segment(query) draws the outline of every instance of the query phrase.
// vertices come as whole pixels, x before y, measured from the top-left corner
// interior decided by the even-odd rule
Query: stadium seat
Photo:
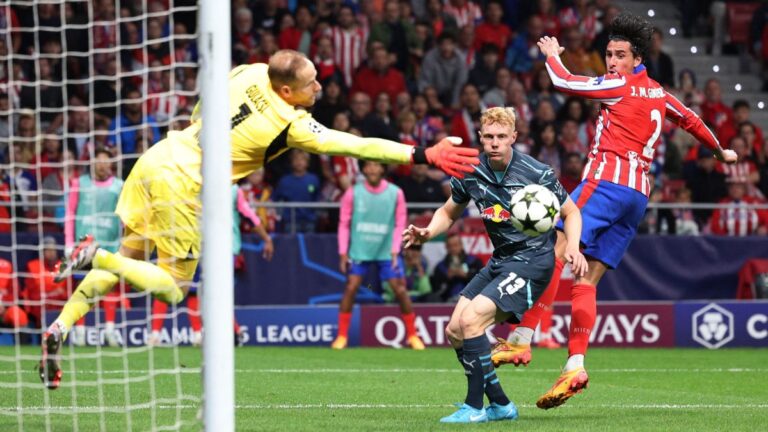
[[[737,3],[729,2],[727,5],[727,10],[728,30],[731,43],[738,46],[747,46],[751,43],[749,39],[749,34],[751,22],[755,11],[760,7],[760,3],[756,2],[744,3]]]

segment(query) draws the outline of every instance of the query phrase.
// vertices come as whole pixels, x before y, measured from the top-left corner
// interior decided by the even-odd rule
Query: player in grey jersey
[[[489,109],[482,114],[480,136],[484,153],[479,166],[462,180],[451,178],[452,196],[435,214],[426,229],[410,225],[403,234],[406,245],[423,243],[443,233],[460,217],[470,200],[474,201],[483,216],[486,229],[494,246],[493,256],[486,267],[474,277],[463,291],[446,329],[446,333],[465,371],[468,381],[468,390],[465,402],[454,414],[443,418],[440,422],[459,423],[470,423],[517,418],[517,409],[501,388],[491,360],[491,346],[485,335],[486,328],[494,322],[519,322],[524,312],[530,308],[546,288],[554,268],[555,231],[535,237],[530,237],[516,230],[510,222],[510,197],[518,190],[529,184],[539,184],[551,190],[560,202],[565,234],[568,241],[564,259],[571,263],[574,274],[583,275],[587,269],[586,259],[579,251],[579,240],[581,232],[581,216],[578,208],[561,186],[550,167],[527,155],[511,151],[516,138],[514,109],[498,107]],[[488,396],[491,405],[487,409],[483,407],[484,394]]]

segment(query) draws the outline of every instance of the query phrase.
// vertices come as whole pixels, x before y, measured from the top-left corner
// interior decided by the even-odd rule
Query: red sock
[[[564,262],[559,259],[555,259],[555,266],[550,283],[531,309],[524,314],[520,325],[528,328],[535,329],[542,319],[545,313],[550,312],[549,318],[551,326],[551,308],[558,291],[561,276],[564,266]]]
[[[233,325],[234,331],[237,335],[238,334],[240,333],[240,327],[238,322],[237,322],[235,318],[233,321]]]
[[[117,297],[107,296],[102,302],[102,306],[104,310],[105,316],[105,321],[114,323],[116,318],[117,304],[118,306],[119,298]]]
[[[196,332],[200,332],[202,328],[202,324],[199,311],[199,299],[197,295],[192,294],[188,296],[187,301],[187,308],[189,309],[188,316],[192,329]]]
[[[596,287],[590,284],[581,283],[572,286],[571,291],[572,308],[570,329],[569,334],[569,356],[579,354],[585,354],[587,349],[590,335],[595,323],[596,317]]]
[[[351,319],[351,312],[339,312],[338,317],[338,336],[342,336],[347,337],[348,335],[348,331]]]
[[[85,317],[84,315],[81,319],[76,322],[76,326],[85,326]]]
[[[552,322],[553,311],[550,307],[550,309],[546,311],[541,314],[541,319],[539,324],[540,328],[540,333],[548,338],[550,337],[549,334],[550,328],[551,330]]]
[[[412,313],[402,314],[401,316],[406,328],[406,336],[409,337],[413,336],[417,334],[415,326],[415,312],[410,312]]]
[[[155,298],[152,305],[152,331],[156,331],[158,332],[162,329],[164,320],[165,320],[168,308],[167,304]]]

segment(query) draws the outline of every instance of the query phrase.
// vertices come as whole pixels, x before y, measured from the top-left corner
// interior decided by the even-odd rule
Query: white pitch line
[[[256,409],[269,410],[310,410],[314,409],[337,410],[366,409],[370,410],[387,409],[409,409],[442,408],[454,407],[454,404],[241,404],[234,407],[239,410],[252,410]],[[739,410],[768,409],[768,404],[594,404],[584,403],[578,407],[574,404],[563,407],[568,409],[585,408],[636,410],[695,410],[714,409]],[[24,407],[0,408],[0,415],[10,416],[23,414],[34,415],[60,414],[62,413],[77,414],[100,413],[104,412],[121,413],[126,411],[126,406],[54,406],[48,407],[36,406]],[[193,404],[173,405],[154,405],[157,410],[199,409],[200,405]],[[153,409],[152,403],[134,405],[129,408],[130,411],[145,410]],[[521,404],[517,407],[527,409],[536,407],[532,404]]]
[[[236,369],[234,372],[244,374],[250,373],[293,374],[315,374],[319,373],[336,374],[379,373],[453,373],[460,372],[461,368],[454,368],[322,368],[314,369],[308,368],[296,369],[286,368]],[[589,373],[759,373],[768,372],[768,368],[644,368],[606,368],[604,369],[589,369]],[[156,375],[181,373],[186,374],[194,374],[202,372],[200,368],[179,368],[177,369],[161,369],[149,370],[145,369],[119,370],[81,370],[75,369],[75,374],[96,374],[113,375],[152,374]],[[500,371],[510,371],[518,373],[560,373],[561,369],[544,369],[514,368],[510,366],[504,366]],[[19,373],[15,370],[2,370],[0,375],[15,375]],[[24,368],[19,372],[23,375],[28,371]],[[64,372],[70,373],[65,365]]]

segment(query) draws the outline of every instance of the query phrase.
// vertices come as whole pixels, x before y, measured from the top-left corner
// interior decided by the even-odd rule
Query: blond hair
[[[488,109],[482,113],[480,121],[481,125],[499,124],[505,126],[509,126],[514,131],[515,129],[516,115],[513,107],[494,107]]]

